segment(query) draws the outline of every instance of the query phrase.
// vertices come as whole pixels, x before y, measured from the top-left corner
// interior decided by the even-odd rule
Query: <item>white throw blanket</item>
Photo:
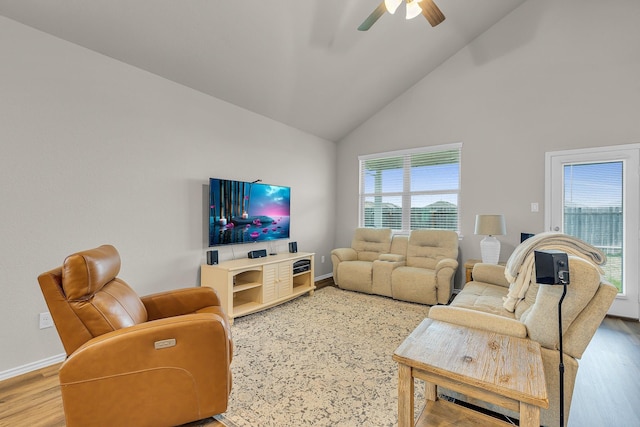
[[[506,264],[505,275],[510,284],[508,295],[504,299],[503,307],[513,313],[518,303],[523,300],[531,282],[535,282],[535,263],[534,250],[559,250],[585,259],[599,266],[606,262],[606,256],[602,251],[579,239],[566,234],[551,232],[545,232],[536,235],[526,240],[516,247]]]

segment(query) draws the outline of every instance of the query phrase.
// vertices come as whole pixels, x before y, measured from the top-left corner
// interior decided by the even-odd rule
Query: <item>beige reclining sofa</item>
[[[563,290],[561,286],[539,285],[535,283],[535,273],[522,299],[518,300],[513,312],[506,308],[510,285],[504,266],[480,263],[475,265],[472,273],[473,281],[467,283],[449,306],[431,307],[429,314],[430,318],[463,326],[534,340],[540,342],[550,408],[541,410],[541,425],[554,427],[559,421],[559,396],[558,303]],[[597,264],[584,257],[569,255],[570,283],[567,287],[567,294],[562,305],[562,319],[564,363],[565,420],[567,421],[578,367],[578,362],[606,314],[617,294],[617,289],[603,278]],[[517,413],[453,393],[453,397],[517,418]],[[544,236],[540,236],[531,249],[542,249],[549,240]],[[571,246],[551,245],[550,248],[572,252]]]
[[[333,276],[334,282],[343,289],[385,296],[400,300],[431,305],[448,303],[452,294],[454,277],[458,266],[458,234],[453,230],[414,230],[408,235],[392,235],[392,229],[357,228],[350,248],[340,248],[332,250]]]

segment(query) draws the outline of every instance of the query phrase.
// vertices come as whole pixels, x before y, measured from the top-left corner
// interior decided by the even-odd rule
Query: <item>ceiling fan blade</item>
[[[358,28],[357,27],[358,31],[365,31],[369,30],[374,23],[386,12],[386,6],[383,0],[378,7],[372,12]]]
[[[423,15],[428,21],[433,28],[445,20],[445,17],[441,11],[435,3],[431,0],[423,0],[418,4],[421,6]]]

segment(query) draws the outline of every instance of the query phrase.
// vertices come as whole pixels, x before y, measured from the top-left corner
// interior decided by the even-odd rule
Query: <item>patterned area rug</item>
[[[397,301],[387,298],[346,291],[333,287],[325,287],[315,292],[266,311],[235,319],[232,329],[235,351],[232,367],[233,377],[233,389],[227,412],[217,419],[229,427],[376,426],[397,426],[397,364],[391,359],[395,349],[428,314],[428,306]],[[416,382],[416,405],[422,406],[424,400],[420,382]]]

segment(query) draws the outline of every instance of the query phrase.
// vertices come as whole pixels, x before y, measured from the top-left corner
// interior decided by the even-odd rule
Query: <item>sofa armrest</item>
[[[80,381],[148,369],[152,366],[171,366],[175,367],[192,365],[195,360],[208,360],[212,363],[219,359],[224,362],[223,366],[230,364],[232,357],[230,350],[230,333],[223,318],[218,315],[210,313],[198,313],[146,322],[104,334],[90,340],[69,356],[60,369],[61,381],[68,382]],[[175,338],[176,346],[156,349],[155,342]],[[210,365],[208,369],[213,369]]]
[[[332,260],[334,257],[339,262],[348,261],[352,261],[357,260],[357,253],[354,249],[350,248],[336,248],[331,251]]]
[[[478,263],[474,265],[472,276],[474,281],[482,282],[509,288],[510,285],[504,274],[505,267],[501,265],[482,263]]]
[[[457,260],[450,258],[444,258],[437,262],[435,269],[437,298],[438,303],[443,304],[447,304],[451,298],[454,284],[454,279],[458,264]]]
[[[465,327],[478,329],[490,332],[498,333],[515,337],[524,338],[527,336],[527,330],[524,324],[517,320],[479,311],[459,307],[443,306],[432,306],[429,311],[428,317],[433,319],[450,323]]]
[[[333,278],[335,283],[339,286],[340,282],[338,276],[338,267],[341,262],[350,261],[357,261],[357,252],[352,248],[336,248],[331,251],[331,257],[333,269]]]
[[[458,264],[457,260],[450,258],[444,258],[437,262],[435,269],[437,275],[441,269],[449,268],[455,271],[457,269],[458,265]]]
[[[398,263],[402,263],[404,264],[405,259],[404,255],[397,254],[393,254],[389,253],[390,254],[381,254],[378,259],[380,261],[385,261]]]
[[[203,287],[193,287],[180,289],[148,295],[140,298],[147,311],[148,320],[152,320],[194,313],[203,308],[213,306],[221,306],[220,301],[216,292],[213,288]]]
[[[374,260],[372,268],[372,291],[374,294],[383,295],[389,297],[393,297],[392,282],[392,273],[397,268],[405,265],[404,257],[400,256],[402,260],[398,261],[391,261],[392,257],[387,260]]]

